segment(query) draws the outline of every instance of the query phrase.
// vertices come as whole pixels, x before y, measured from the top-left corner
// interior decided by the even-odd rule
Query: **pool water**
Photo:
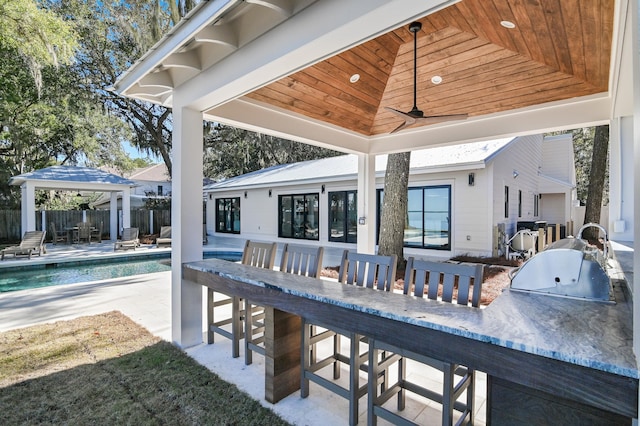
[[[33,265],[29,267],[15,268],[0,268],[0,293],[5,292],[76,283],[111,279],[166,271],[170,271],[169,258],[154,257],[142,259],[115,259],[95,261],[64,263],[58,263],[43,265]],[[212,257],[235,261],[240,260],[241,254],[229,253],[209,255],[205,254],[206,259]]]

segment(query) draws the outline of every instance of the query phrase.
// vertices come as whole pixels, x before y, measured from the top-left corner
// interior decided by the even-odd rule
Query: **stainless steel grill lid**
[[[611,281],[606,271],[606,254],[591,246],[584,240],[580,238],[567,238],[552,243],[543,251],[535,255],[510,274],[512,290],[540,293],[551,295],[605,302],[615,302]],[[605,247],[607,242],[605,236]]]

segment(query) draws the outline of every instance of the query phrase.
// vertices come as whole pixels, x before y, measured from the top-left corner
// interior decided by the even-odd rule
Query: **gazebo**
[[[21,199],[21,206],[22,218],[21,225],[22,233],[36,229],[35,200],[35,189],[46,189],[76,191],[89,191],[110,193],[110,230],[111,240],[117,240],[117,205],[118,193],[122,193],[123,227],[130,227],[130,199],[131,187],[136,185],[133,181],[124,178],[95,168],[70,166],[53,166],[27,173],[12,177],[9,181],[10,185],[20,186],[22,194]]]
[[[610,128],[610,194],[611,239],[632,244],[640,235],[636,217],[640,209],[640,192],[633,188],[640,180],[640,112],[638,26],[638,1],[518,2],[503,0],[422,1],[406,0],[263,0],[258,1],[214,0],[201,3],[118,79],[113,89],[121,95],[173,108],[172,294],[172,340],[182,348],[202,343],[202,288],[183,278],[182,264],[202,259],[200,228],[192,225],[202,219],[203,120],[217,122],[358,155],[357,252],[375,252],[375,196],[374,167],[376,155],[403,152],[424,148],[607,124]],[[634,297],[634,351],[640,354],[640,298]],[[421,119],[425,117],[467,114],[467,120],[436,123]],[[640,290],[640,275],[635,275],[631,286],[636,296]],[[421,125],[394,132],[406,120]],[[421,23],[417,35],[409,30],[411,22]],[[640,254],[634,252],[634,269],[640,267]],[[501,195],[492,193],[487,196],[499,200]],[[637,417],[637,406],[628,414]]]

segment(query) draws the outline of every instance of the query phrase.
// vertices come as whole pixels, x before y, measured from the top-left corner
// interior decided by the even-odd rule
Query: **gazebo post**
[[[110,238],[113,242],[117,241],[118,235],[118,216],[117,197],[118,193],[113,190],[110,194]]]
[[[20,238],[27,231],[36,231],[35,208],[35,186],[33,182],[26,181],[21,186],[21,233]]]
[[[203,343],[203,323],[202,310],[203,293],[202,286],[182,279],[182,263],[202,260],[202,227],[203,205],[202,200],[203,186],[203,115],[200,111],[174,104],[173,113],[173,144],[172,148],[173,166],[173,190],[172,194],[171,221],[173,241],[171,259],[172,268],[171,285],[171,313],[172,341],[177,345],[184,348]]]
[[[375,235],[376,201],[375,170],[375,155],[371,154],[358,154],[358,194],[357,203],[358,207],[357,244],[357,252],[375,254]]]
[[[125,188],[123,191],[122,199],[123,221],[123,228],[127,228],[131,227],[131,222],[130,218],[131,218],[130,195],[130,188]]]

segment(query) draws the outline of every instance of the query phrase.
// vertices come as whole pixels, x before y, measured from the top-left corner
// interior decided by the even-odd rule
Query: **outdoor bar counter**
[[[591,302],[543,295],[529,294],[506,290],[484,310],[390,293],[380,292],[326,280],[298,276],[277,271],[262,269],[222,260],[212,259],[183,264],[183,279],[225,294],[240,296],[267,307],[265,399],[276,402],[300,388],[300,316],[349,329],[413,351],[446,361],[455,361],[488,374],[487,424],[515,424],[525,420],[530,424],[629,424],[638,414],[638,371],[632,349],[632,320],[631,303],[622,287],[616,286],[617,304]]]

